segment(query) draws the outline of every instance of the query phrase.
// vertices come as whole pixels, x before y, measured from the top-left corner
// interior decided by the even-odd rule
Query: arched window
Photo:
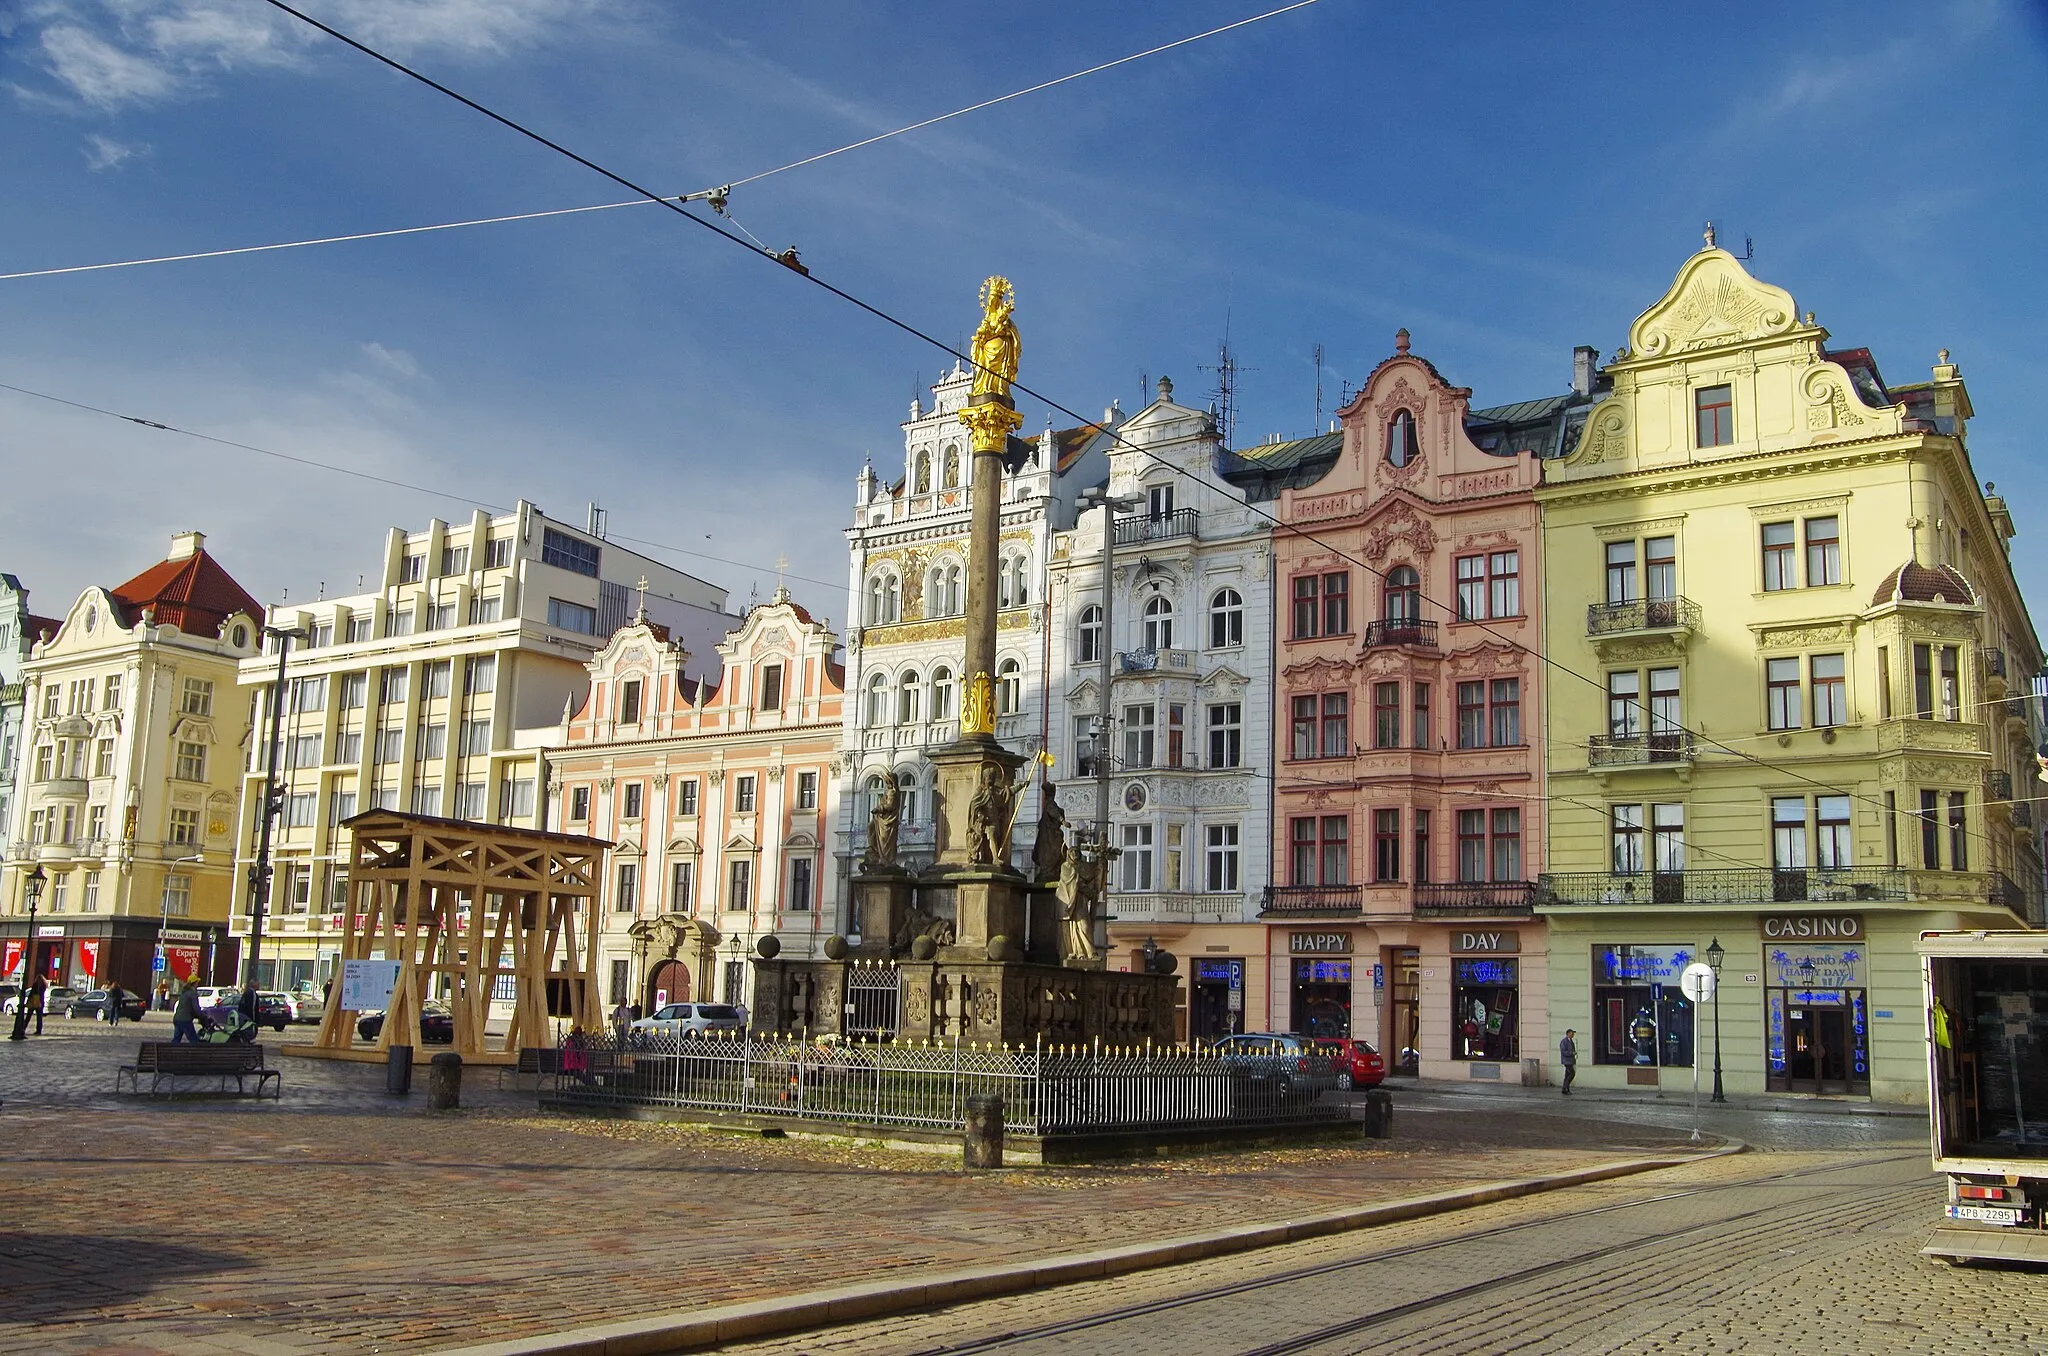
[[[1028,573],[1029,567],[1028,557],[1020,554],[1010,561],[1010,600],[1007,606],[1022,607],[1029,603]]]
[[[899,794],[899,822],[905,826],[918,821],[918,787],[915,774],[908,769],[898,774]]]
[[[1174,610],[1170,601],[1162,596],[1155,596],[1146,603],[1143,612],[1143,643],[1145,648],[1153,650],[1163,650],[1172,648],[1174,643]]]
[[[960,614],[963,610],[961,594],[962,571],[958,564],[942,564],[933,567],[927,577],[926,600],[926,616],[930,618],[947,617]]]
[[[1418,454],[1414,416],[1403,408],[1393,415],[1388,426],[1386,457],[1390,464],[1398,468],[1408,466]]]
[[[866,784],[867,807],[870,814],[880,802],[885,783],[885,777],[879,773],[869,777]]]
[[[932,721],[944,721],[953,719],[955,715],[954,703],[955,687],[953,673],[949,666],[941,664],[933,669],[931,676],[931,690],[930,711]]]
[[[899,724],[911,724],[921,720],[921,679],[915,670],[906,670],[901,676],[898,683],[897,719]]]
[[[868,678],[867,689],[866,723],[871,727],[877,727],[888,723],[889,711],[889,699],[887,677],[878,671]]]
[[[943,449],[942,460],[942,487],[950,489],[959,487],[961,470],[959,448],[957,444],[949,444]]]
[[[1210,648],[1215,649],[1240,647],[1243,643],[1243,599],[1235,589],[1225,587],[1218,590],[1212,597],[1210,603]]]
[[[963,573],[960,565],[954,564],[943,567],[942,615],[952,616],[964,614]]]
[[[880,571],[870,581],[868,591],[868,625],[892,624],[900,621],[900,584],[892,571]]]
[[[1417,622],[1420,618],[1420,598],[1419,577],[1413,567],[1399,566],[1387,574],[1383,588],[1383,618],[1389,622]]]
[[[921,450],[915,454],[913,478],[913,493],[921,495],[929,493],[931,488],[931,461],[929,452]]]
[[[1100,605],[1088,605],[1082,609],[1079,616],[1076,653],[1076,662],[1081,664],[1100,663],[1102,658],[1102,639],[1103,613]]]
[[[999,715],[1016,715],[1021,707],[1021,664],[1014,657],[1000,661],[997,678],[998,710]]]

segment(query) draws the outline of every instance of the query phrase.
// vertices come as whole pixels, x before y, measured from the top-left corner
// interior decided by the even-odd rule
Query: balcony
[[[1118,521],[1115,530],[1115,541],[1118,546],[1186,537],[1198,537],[1199,512],[1191,508],[1182,508],[1160,516],[1136,517]]]
[[[1433,649],[1437,647],[1437,624],[1433,621],[1401,618],[1370,621],[1366,628],[1363,648],[1368,649],[1386,646],[1415,646]]]
[[[1637,600],[1590,604],[1587,613],[1587,635],[1595,637],[1649,631],[1693,631],[1699,628],[1702,613],[1697,603],[1682,597],[1666,599]]]
[[[1135,892],[1112,891],[1107,902],[1108,922],[1127,926],[1152,924],[1183,925],[1232,923],[1244,921],[1244,895],[1236,893]]]
[[[1115,672],[1120,675],[1159,672],[1182,673],[1192,676],[1197,672],[1197,657],[1195,652],[1176,648],[1163,649],[1143,648],[1136,650],[1116,653]]]
[[[50,799],[84,799],[89,793],[89,781],[83,777],[50,777],[35,783],[35,789],[44,797]]]
[[[1532,882],[1512,881],[1490,882],[1465,882],[1419,883],[1413,887],[1413,912],[1418,919],[1442,919],[1528,916],[1532,914],[1536,887]]]
[[[2006,696],[2009,691],[2007,677],[2007,658],[2003,649],[1987,647],[1981,651],[1985,673],[1985,696],[1987,700],[1996,701]]]
[[[2011,772],[1995,769],[1987,771],[1985,779],[1988,798],[1995,800],[2007,800],[2011,798],[2013,786]]]
[[[1358,885],[1268,886],[1263,894],[1262,915],[1269,918],[1317,918],[1358,916],[1362,911],[1363,887]]]
[[[1602,767],[1689,763],[1695,758],[1694,737],[1691,732],[1682,732],[1624,735],[1597,735],[1590,738],[1588,744],[1588,762],[1591,767]]]
[[[936,819],[907,820],[899,823],[898,842],[898,855],[929,855],[937,846],[938,826]],[[848,852],[856,858],[866,851],[868,832],[864,822],[860,827],[842,833]]]
[[[2016,827],[2030,829],[2034,827],[2034,816],[2031,801],[2016,801],[2009,806],[2012,824]]]
[[[1535,902],[1541,907],[1680,905],[1754,906],[1793,903],[1831,904],[1904,901],[1914,896],[1908,872],[1888,867],[1788,869],[1736,868],[1630,873],[1549,873],[1539,878]]]

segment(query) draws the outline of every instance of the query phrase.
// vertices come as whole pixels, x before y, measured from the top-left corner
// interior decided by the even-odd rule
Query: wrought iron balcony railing
[[[1990,798],[1998,800],[2008,800],[2012,796],[2012,775],[2006,770],[1995,769],[1986,772],[1986,786]]]
[[[1986,647],[1982,652],[1987,674],[2003,680],[2007,675],[2007,662],[2005,653],[2002,649]]]
[[[1793,869],[1737,868],[1628,873],[1546,873],[1539,881],[1535,900],[1539,906],[1637,906],[1645,904],[1729,904],[1897,902],[1910,898],[1909,873],[1891,866]]]
[[[1414,913],[1419,918],[1526,916],[1532,912],[1536,888],[1533,883],[1520,881],[1474,882],[1417,883],[1413,888]]]
[[[1588,764],[1597,767],[1689,762],[1695,757],[1694,736],[1690,731],[1625,735],[1595,735],[1588,740]]]
[[[1328,917],[1357,915],[1362,911],[1363,887],[1358,885],[1288,885],[1266,887],[1261,911],[1268,917]]]
[[[1634,600],[1622,602],[1596,603],[1588,606],[1587,631],[1592,636],[1647,630],[1697,630],[1700,624],[1701,614],[1698,604],[1683,597],[1666,599]]]
[[[2027,828],[2031,829],[2034,824],[2034,816],[2031,801],[2017,801],[2010,806],[2011,818],[2013,824],[2017,827]]]
[[[1198,537],[1199,512],[1192,508],[1182,508],[1160,516],[1134,517],[1117,521],[1115,540],[1119,546],[1182,537]]]
[[[1383,646],[1408,645],[1435,648],[1437,644],[1437,625],[1434,621],[1403,618],[1374,620],[1367,624],[1363,647],[1369,649]]]

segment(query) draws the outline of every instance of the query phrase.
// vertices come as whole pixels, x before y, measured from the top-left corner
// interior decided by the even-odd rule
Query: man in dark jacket
[[[179,995],[172,1014],[173,1032],[173,1043],[198,1043],[197,1023],[200,1011],[198,987],[188,984]]]
[[[1560,1063],[1563,1069],[1563,1095],[1571,1095],[1571,1085],[1575,1078],[1578,1059],[1578,1051],[1575,1038],[1576,1030],[1567,1028],[1559,1044]]]
[[[117,982],[110,981],[107,988],[105,1003],[106,1019],[110,1027],[116,1027],[121,1019],[124,993]]]

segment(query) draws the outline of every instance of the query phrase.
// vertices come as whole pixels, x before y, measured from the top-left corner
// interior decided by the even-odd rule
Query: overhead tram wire
[[[715,188],[664,197],[660,201],[677,205],[697,200],[721,201],[731,190],[992,107],[1313,5],[1318,0],[1296,0],[1289,4],[1020,89],[740,178]],[[348,243],[645,206],[650,200],[643,195],[630,200],[518,213],[426,225],[342,234],[283,242],[89,264],[0,273],[0,282],[228,257],[338,243]]]
[[[807,267],[793,265],[624,176],[494,110],[280,0],[262,1],[296,18],[370,58],[450,98],[493,121],[674,212],[678,216],[762,258],[783,264],[790,272],[874,318],[977,369],[983,366],[935,336],[818,276]],[[1713,737],[1680,725],[1679,730],[1736,758],[1794,780],[1883,809],[1883,800],[1849,788],[1839,787],[1725,744]],[[1605,684],[1492,627],[1488,622],[1475,620],[1468,623],[1510,648],[1525,653],[1543,665],[1605,693]],[[1245,507],[1291,535],[1306,540],[1353,564],[1372,577],[1385,580],[1385,573],[1341,548],[1247,501]],[[1207,485],[1208,481],[1105,428],[1104,433],[1148,460],[1195,484]],[[1093,422],[1061,403],[1012,378],[1010,387],[1083,424]],[[1454,607],[1423,593],[1418,598],[1454,618]],[[1968,836],[1990,846],[1987,835],[1966,830]]]
[[[139,416],[131,415],[1,381],[0,389],[159,431],[167,432],[300,465],[498,513],[511,512],[511,506],[494,503],[472,495],[417,484],[342,465],[214,435]],[[636,544],[765,576],[777,573],[776,568],[725,558],[663,542],[613,532],[608,539]],[[780,572],[787,578],[833,590],[844,588],[844,581],[828,582],[784,571]]]

